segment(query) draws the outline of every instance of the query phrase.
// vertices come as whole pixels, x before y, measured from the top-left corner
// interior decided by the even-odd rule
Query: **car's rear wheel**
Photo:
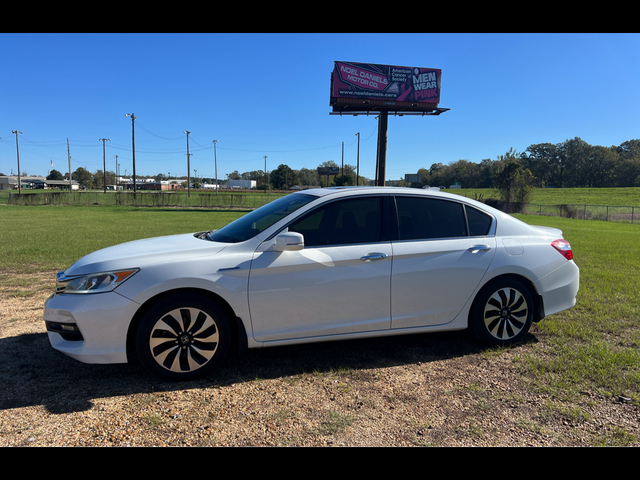
[[[534,305],[532,297],[529,291],[521,282],[511,279],[503,279],[491,283],[482,289],[478,295],[471,310],[470,321],[470,328],[473,334],[483,343],[491,345],[505,345],[519,342],[527,335],[532,322],[534,311]]]
[[[161,378],[174,381],[192,380],[203,376],[222,361],[228,351],[230,340],[230,329],[228,320],[224,312],[214,304],[200,297],[192,295],[178,295],[161,301],[147,312],[141,320],[136,337],[136,347],[140,361],[147,370]]]

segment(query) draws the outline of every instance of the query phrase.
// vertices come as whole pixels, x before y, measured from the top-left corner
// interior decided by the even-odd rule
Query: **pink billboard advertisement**
[[[350,98],[391,101],[398,102],[439,103],[441,86],[441,69],[381,65],[345,62],[336,61],[332,77],[332,96],[336,98]]]

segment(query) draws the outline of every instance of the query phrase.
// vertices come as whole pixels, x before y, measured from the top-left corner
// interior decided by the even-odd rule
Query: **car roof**
[[[347,186],[345,187],[332,187],[320,188],[297,191],[293,194],[306,194],[321,197],[329,195],[337,195],[341,196],[355,193],[362,194],[373,194],[377,193],[390,194],[405,194],[449,198],[459,200],[470,200],[463,196],[441,192],[435,189],[419,189],[403,187],[397,187],[361,186]]]

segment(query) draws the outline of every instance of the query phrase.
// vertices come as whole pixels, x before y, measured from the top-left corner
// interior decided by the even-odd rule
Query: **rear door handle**
[[[383,253],[370,253],[360,258],[360,260],[367,262],[377,260],[384,259],[388,256],[387,255]]]
[[[468,249],[469,252],[475,253],[478,251],[486,251],[490,250],[491,247],[487,245],[476,245],[469,248]]]

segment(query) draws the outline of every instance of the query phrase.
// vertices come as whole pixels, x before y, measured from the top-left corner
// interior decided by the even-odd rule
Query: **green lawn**
[[[608,396],[621,395],[631,397],[637,405],[640,401],[640,291],[637,287],[640,282],[640,226],[627,224],[524,215],[513,215],[528,223],[560,228],[572,245],[575,263],[580,267],[580,288],[576,306],[569,310],[549,317],[535,327],[549,336],[553,355],[533,355],[523,358],[523,365],[534,374],[539,388],[561,397],[579,395],[581,391],[591,391]]]
[[[95,250],[127,241],[157,236],[202,231],[221,227],[246,213],[242,210],[228,211],[217,211],[196,209],[115,207],[105,206],[0,206],[0,268],[21,271],[34,271],[66,268],[81,257]]]
[[[544,205],[599,205],[622,206],[640,206],[640,188],[636,187],[628,188],[564,188],[534,189],[530,203]],[[463,189],[459,190],[451,189],[446,189],[445,192],[459,194],[471,198],[481,195],[485,198],[498,198],[498,193],[491,189]]]

